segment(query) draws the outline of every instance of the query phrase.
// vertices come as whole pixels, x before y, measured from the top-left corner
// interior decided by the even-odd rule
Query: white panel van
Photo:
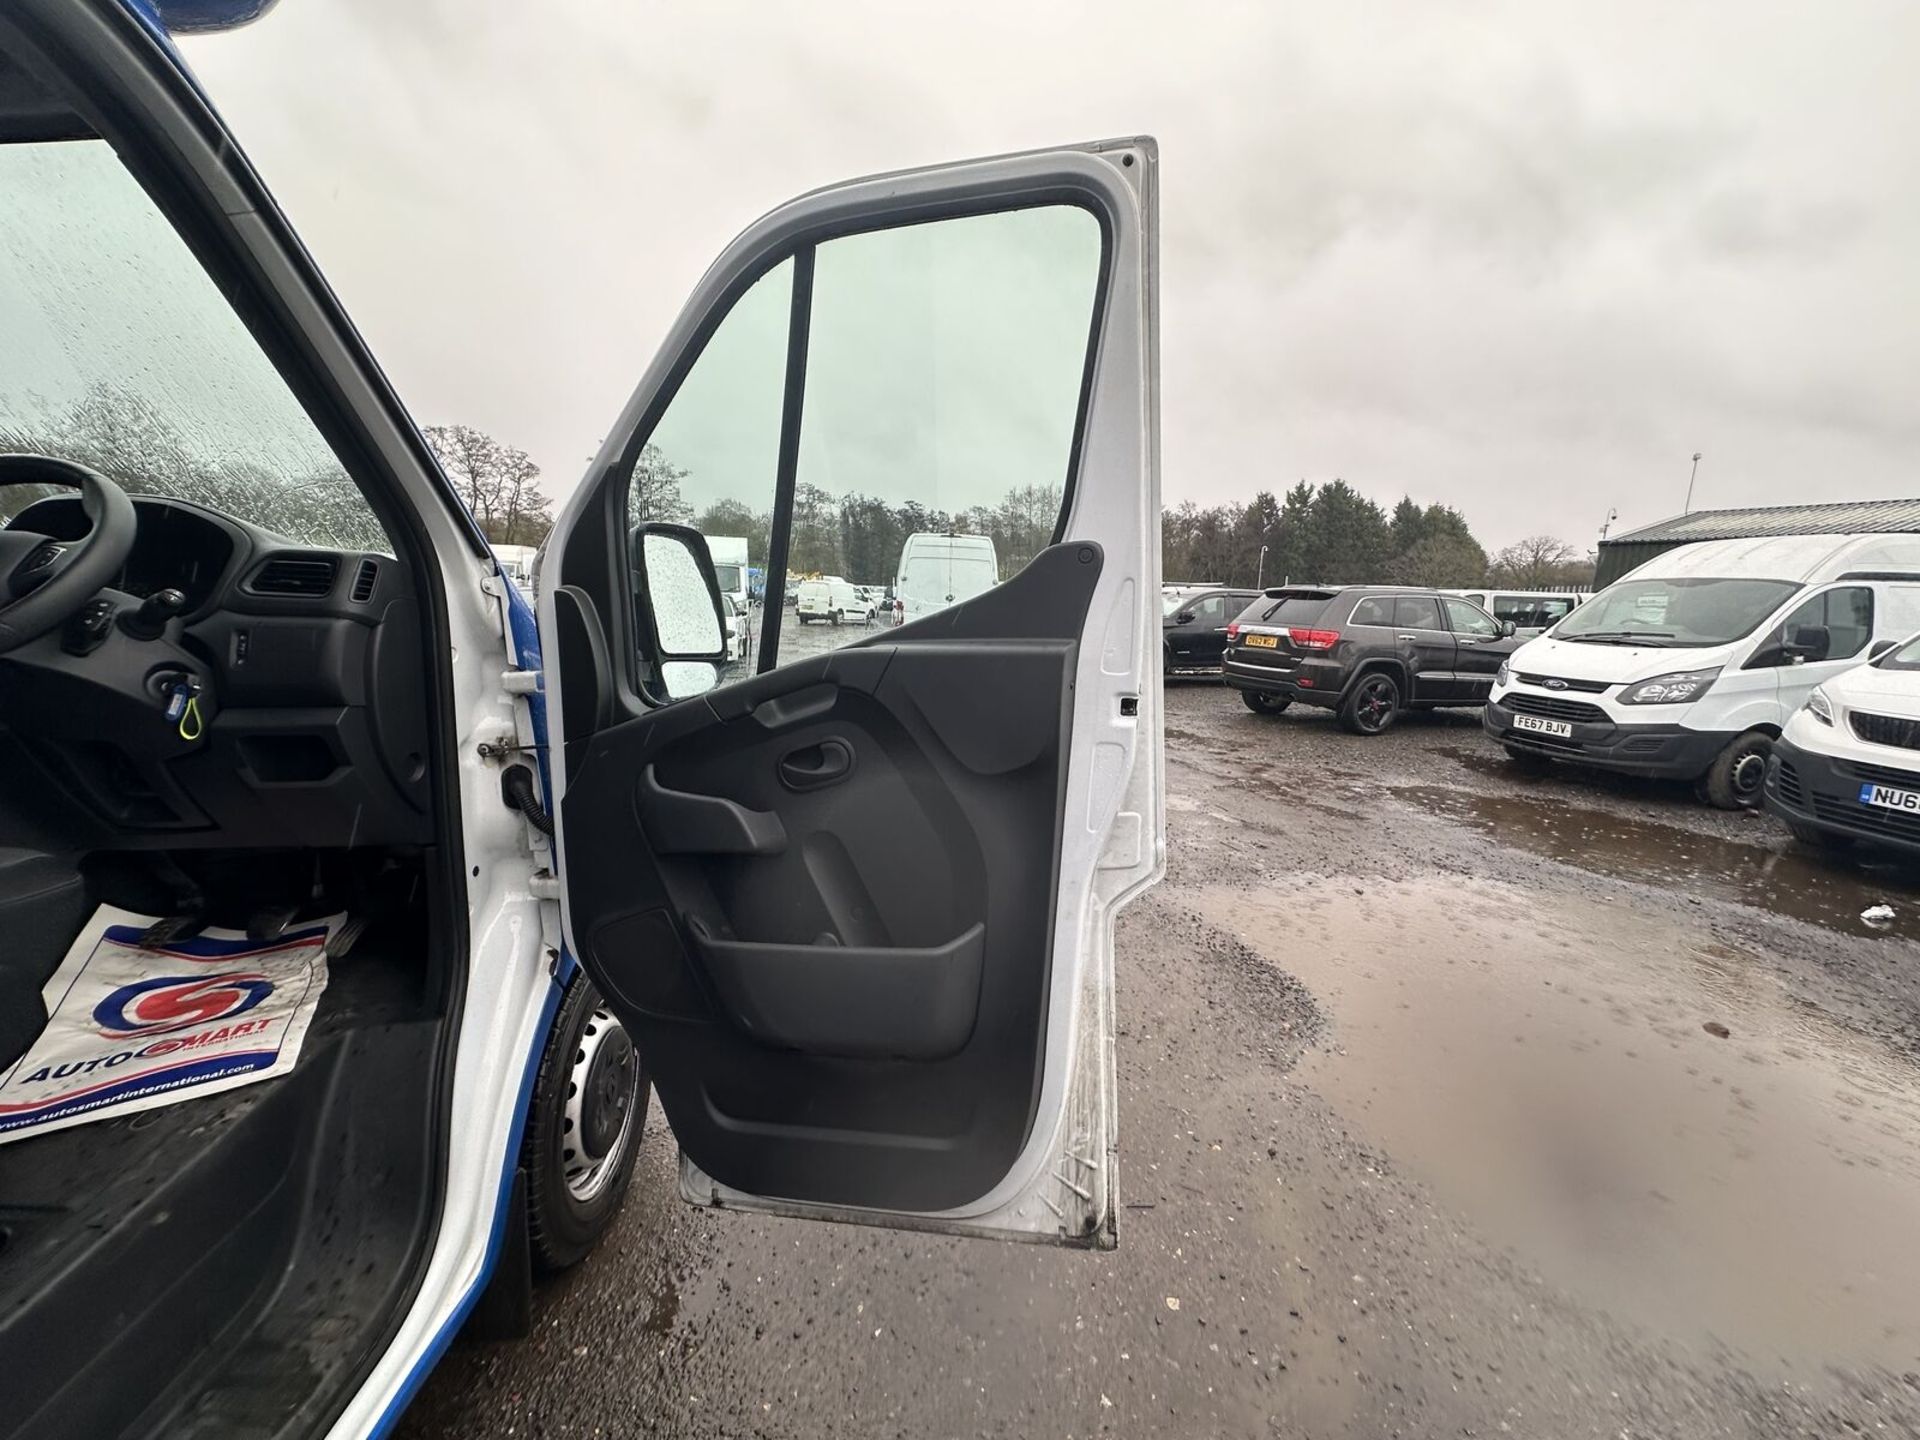
[[[1768,754],[1786,722],[1819,684],[1920,629],[1920,534],[1855,534],[1712,541],[1677,547],[1640,566],[1516,651],[1500,673],[1484,714],[1485,728],[1520,762],[1562,760],[1634,774],[1696,781],[1705,799],[1728,809],[1759,804]]]
[[[895,589],[904,623],[929,615],[989,590],[999,582],[997,559],[991,537],[921,532],[909,536],[902,549]]]
[[[836,576],[802,581],[797,593],[796,608],[797,617],[801,623],[824,622],[834,625],[864,622],[868,617],[870,608],[854,585],[842,578]]]

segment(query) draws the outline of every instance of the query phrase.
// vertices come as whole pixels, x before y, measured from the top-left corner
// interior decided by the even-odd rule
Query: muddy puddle
[[[1725,839],[1637,817],[1617,816],[1567,803],[1566,797],[1531,793],[1490,795],[1436,786],[1396,786],[1387,793],[1427,813],[1472,827],[1506,844],[1599,874],[1657,885],[1680,893],[1746,904],[1851,934],[1920,939],[1920,873],[1911,863],[1866,852],[1832,859]],[[1893,906],[1894,920],[1883,928],[1869,928],[1860,918],[1862,910],[1883,903]],[[1756,818],[1751,824],[1771,830],[1770,823]]]
[[[1305,878],[1283,892],[1204,891],[1201,912],[1308,985],[1333,1022],[1330,1037],[1297,1072],[1365,1137],[1434,1190],[1450,1213],[1515,1254],[1545,1281],[1644,1329],[1693,1344],[1720,1343],[1762,1365],[1802,1373],[1834,1362],[1914,1369],[1920,1345],[1920,1067],[1791,997],[1755,957],[1613,903],[1536,897],[1493,882],[1437,878],[1411,882]]]

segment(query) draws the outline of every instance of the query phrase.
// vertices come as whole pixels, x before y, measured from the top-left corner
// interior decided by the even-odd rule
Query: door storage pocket
[[[825,1056],[931,1061],[958,1054],[970,1038],[977,1017],[984,950],[984,924],[978,923],[945,945],[930,948],[858,947],[747,942],[715,938],[696,922],[693,939],[699,958],[725,1013],[744,1031],[764,1044]]]

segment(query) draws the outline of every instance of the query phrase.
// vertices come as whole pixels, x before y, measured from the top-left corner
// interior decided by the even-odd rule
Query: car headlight
[[[1655,677],[1629,685],[1618,698],[1620,703],[1629,705],[1685,703],[1699,698],[1710,686],[1720,672],[1720,666],[1709,669],[1675,672]]]
[[[1816,687],[1809,695],[1805,708],[1819,722],[1829,726],[1835,725],[1834,709],[1830,698],[1821,687]]]
[[[1496,684],[1503,687],[1510,682],[1510,664],[1503,659],[1496,673]]]

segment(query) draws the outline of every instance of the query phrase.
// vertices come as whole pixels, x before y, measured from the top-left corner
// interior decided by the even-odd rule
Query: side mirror
[[[1828,627],[1817,625],[1796,625],[1788,628],[1782,643],[1782,651],[1789,660],[1797,663],[1827,659],[1831,647],[1831,636]]]
[[[1510,620],[1499,621],[1502,638],[1512,638],[1516,633],[1517,627],[1514,621]]]
[[[1176,624],[1184,625],[1192,622],[1194,618],[1193,612],[1189,611],[1181,611],[1173,617]]]
[[[1887,639],[1874,642],[1870,648],[1868,655],[1868,660],[1876,660],[1898,647],[1899,641]]]
[[[677,699],[705,692],[717,684],[721,668],[728,656],[722,600],[705,537],[690,527],[648,521],[635,528],[633,539],[637,605],[645,662],[650,662],[666,698]]]

